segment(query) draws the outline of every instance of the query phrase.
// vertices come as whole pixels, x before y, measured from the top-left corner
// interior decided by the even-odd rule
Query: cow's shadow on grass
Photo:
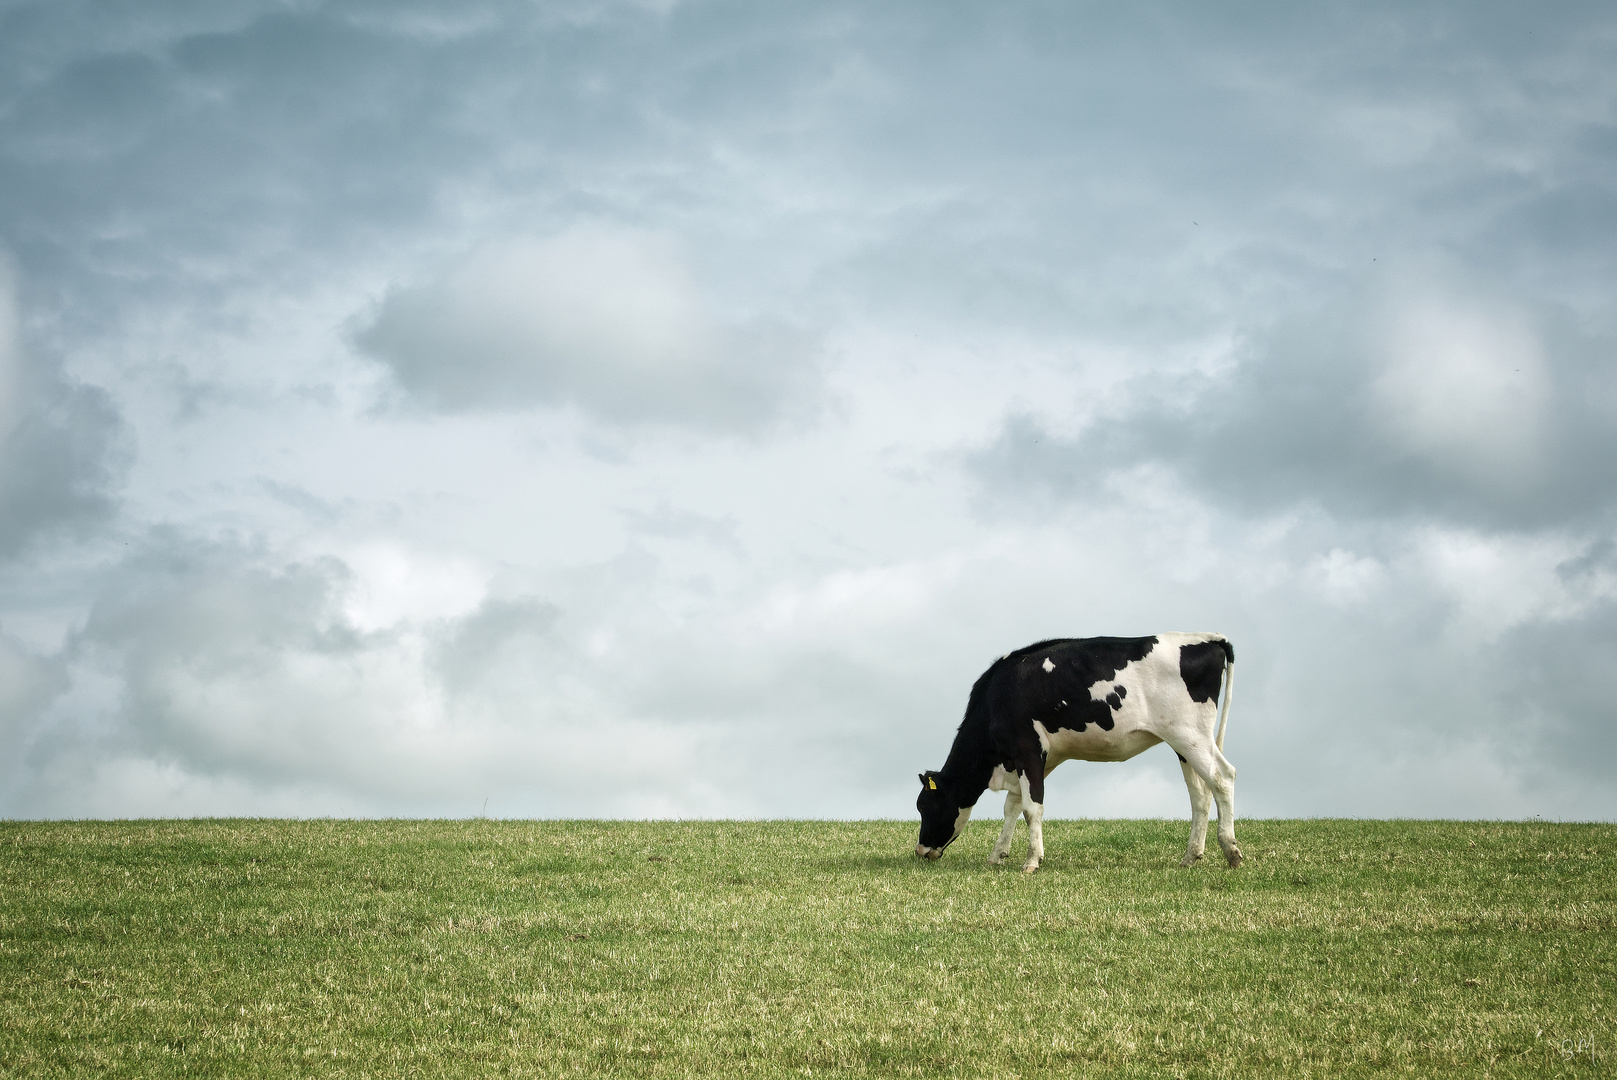
[[[986,848],[982,853],[968,853],[958,858],[946,855],[941,859],[930,861],[917,857],[912,851],[901,851],[890,854],[867,853],[844,856],[826,856],[816,860],[816,867],[827,871],[840,872],[855,871],[865,873],[955,875],[1000,872],[1013,867],[1010,858],[999,867],[988,864]],[[1022,861],[1018,857],[1013,868],[1019,870]]]
[[[1174,819],[1141,821],[1053,819],[1045,822],[1046,856],[1037,876],[1077,872],[1177,870],[1193,874],[1209,869],[1224,869],[1224,861],[1214,842],[1209,843],[1207,856],[1193,868],[1179,866],[1184,851],[1186,823]],[[824,872],[946,875],[1019,874],[1027,853],[1026,833],[1020,830],[1005,861],[996,866],[986,862],[999,826],[978,828],[976,821],[939,860],[927,861],[914,856],[915,833],[908,831],[888,848],[864,843],[854,850],[842,852],[822,850],[808,860],[813,867]]]
[[[988,862],[989,846],[983,846],[982,850],[952,851],[936,861],[925,861],[908,852],[823,855],[811,861],[814,868],[822,871],[894,874],[970,875],[1020,873],[1026,856],[1026,849],[1013,848],[1004,861],[996,865]],[[1054,853],[1048,851],[1037,873],[1045,876],[1078,872],[1147,872],[1171,870],[1192,875],[1208,869],[1225,869],[1225,863],[1216,851],[1192,867],[1184,867],[1179,863],[1184,851],[1181,846],[1154,845],[1147,849],[1130,846],[1101,845],[1081,845]]]

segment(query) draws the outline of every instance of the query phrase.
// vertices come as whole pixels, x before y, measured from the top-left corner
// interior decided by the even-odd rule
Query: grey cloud
[[[1150,346],[1256,311],[1264,319],[1322,289],[1339,288],[1371,260],[1436,246],[1577,290],[1582,269],[1558,264],[1551,207],[1573,190],[1612,191],[1610,148],[1598,139],[1610,116],[1610,14],[1591,4],[1565,10],[1567,21],[1552,28],[1497,8],[1470,9],[1464,18],[1438,5],[1361,8],[1349,15],[1300,10],[1254,25],[1226,10],[1177,5],[1146,16],[1032,8],[969,32],[924,34],[925,48],[874,50],[867,57],[900,89],[898,104],[861,113],[874,134],[863,160],[884,179],[913,181],[928,171],[936,180],[886,219],[896,225],[852,259],[843,277],[888,309],[947,310],[1020,327],[1064,328]],[[1576,212],[1606,213],[1599,198],[1584,196]]]
[[[1601,46],[1612,20],[1599,5],[1562,7],[1554,27],[1490,6],[1462,18],[1440,5],[1367,7],[1346,18],[1302,11],[1252,24],[1227,12],[1180,7],[1129,16],[1048,4],[985,16],[900,5],[763,9],[744,4],[473,6],[451,18],[426,7],[338,3],[298,7],[145,5],[140,19],[112,20],[70,3],[15,7],[0,42],[0,181],[9,195],[0,226],[39,272],[72,285],[75,304],[104,295],[125,303],[178,289],[191,298],[249,280],[294,289],[340,256],[398,260],[422,232],[462,229],[469,214],[487,231],[558,229],[583,217],[671,225],[701,237],[733,289],[807,293],[791,303],[847,306],[1171,339],[1260,297],[1291,298],[1358,259],[1410,241],[1462,246],[1559,276],[1556,237],[1592,214],[1609,222],[1609,84]]]
[[[409,397],[427,408],[449,412],[568,404],[612,422],[677,424],[726,431],[759,430],[787,416],[811,414],[820,396],[816,359],[805,337],[785,327],[756,322],[736,324],[722,321],[710,310],[673,246],[659,237],[592,229],[573,231],[545,241],[507,244],[483,251],[434,284],[390,290],[374,320],[355,337],[360,348],[385,363]]]
[[[341,718],[342,701],[328,699],[319,677],[363,660],[367,640],[344,620],[340,605],[347,571],[335,559],[283,566],[234,543],[211,543],[166,529],[123,567],[98,599],[74,642],[75,653],[114,675],[122,688],[120,738],[134,751],[204,774],[236,774],[267,782],[332,778],[355,764],[341,743],[368,717]],[[300,665],[309,671],[310,679],[292,675]]]
[[[738,536],[739,522],[732,516],[718,518],[676,508],[665,502],[650,510],[626,509],[622,512],[630,532],[652,537],[676,539],[699,538],[719,549],[738,555],[744,551]]]
[[[1232,367],[1211,373],[1145,376],[1131,384],[1120,402],[1073,431],[1028,414],[1009,417],[997,439],[971,457],[970,466],[988,490],[1013,497],[1094,499],[1118,475],[1142,466],[1167,467],[1202,498],[1252,514],[1312,504],[1341,517],[1401,518],[1510,529],[1599,526],[1617,507],[1617,392],[1617,338],[1592,335],[1568,312],[1541,308],[1536,319],[1497,296],[1474,295],[1395,276],[1391,284],[1309,318],[1295,318],[1239,347]]]
[[[33,810],[24,794],[32,784],[34,764],[29,752],[42,730],[49,727],[47,712],[53,701],[69,691],[71,684],[69,666],[61,655],[40,655],[0,629],[0,814],[8,815],[19,810]]]
[[[322,499],[300,486],[282,483],[269,477],[259,476],[257,480],[258,486],[271,498],[281,504],[298,512],[312,520],[324,523],[333,523],[339,521],[353,509],[353,500],[347,500],[337,503]]]
[[[1582,553],[1559,564],[1556,568],[1557,575],[1568,587],[1589,589],[1597,587],[1602,577],[1617,581],[1617,541],[1609,537],[1601,537],[1588,545]]]
[[[33,350],[24,348],[10,269],[0,260],[0,558],[16,558],[40,540],[61,536],[81,536],[109,520],[115,507],[118,483],[128,459],[127,431],[112,398],[102,389],[76,382]]]
[[[438,629],[428,653],[429,661],[451,692],[473,692],[498,678],[499,668],[514,661],[530,670],[539,656],[559,652],[553,633],[562,613],[555,605],[530,597],[507,598],[490,597],[468,616],[448,621]],[[521,650],[521,657],[513,657],[511,650]]]
[[[35,654],[7,634],[0,632],[0,746],[5,746],[5,756],[15,761],[18,756],[19,745],[51,701],[68,689],[69,681],[66,665],[60,656],[46,657]]]
[[[473,4],[451,15],[430,6],[334,3],[296,6],[248,3],[198,9],[158,4],[127,20],[71,4],[12,5],[0,20],[0,167],[0,231],[34,272],[68,289],[80,319],[114,321],[120,309],[156,299],[195,302],[200,313],[244,285],[296,290],[343,258],[398,259],[403,235],[456,226],[501,204],[529,229],[556,229],[587,215],[645,221],[681,205],[701,216],[734,205],[723,162],[713,160],[718,126],[767,116],[790,102],[792,87],[820,76],[818,65],[799,55],[791,27],[757,26],[757,15],[737,8],[738,25],[724,30],[696,8],[659,12],[632,5]],[[717,34],[719,47],[692,67],[690,50]]]
[[[1610,762],[1617,753],[1617,724],[1613,723],[1617,699],[1617,668],[1611,661],[1617,654],[1617,602],[1609,598],[1588,605],[1580,614],[1565,618],[1540,620],[1514,629],[1489,651],[1480,676],[1489,680],[1489,690],[1508,701],[1516,737],[1532,744],[1521,756],[1535,766],[1536,778],[1544,788],[1567,784],[1573,779],[1591,787],[1611,784]]]
[[[0,443],[0,557],[15,557],[41,538],[57,535],[79,535],[109,520],[115,505],[117,480],[123,460],[122,425],[117,411],[106,392],[41,372],[42,378],[24,381],[30,410],[13,424]]]

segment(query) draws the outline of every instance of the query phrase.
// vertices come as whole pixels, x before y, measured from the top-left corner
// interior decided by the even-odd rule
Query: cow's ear
[[[923,772],[918,774],[919,779],[923,786],[928,783],[928,779],[925,773]]]

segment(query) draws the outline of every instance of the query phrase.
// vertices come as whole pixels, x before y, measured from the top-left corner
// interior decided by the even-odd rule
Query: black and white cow
[[[922,790],[916,804],[922,817],[916,855],[935,860],[960,833],[980,796],[988,789],[1006,791],[1004,826],[988,860],[997,865],[1007,856],[1019,813],[1029,824],[1029,852],[1023,871],[1036,871],[1044,855],[1042,829],[1045,776],[1064,760],[1124,761],[1163,741],[1178,754],[1190,798],[1192,814],[1189,843],[1182,865],[1191,865],[1203,856],[1211,801],[1218,801],[1218,841],[1232,868],[1243,860],[1234,835],[1233,783],[1237,772],[1221,751],[1233,683],[1233,646],[1221,634],[1167,633],[1149,637],[1048,640],[1010,653],[994,663],[974,684],[963,720],[943,769],[920,774]]]

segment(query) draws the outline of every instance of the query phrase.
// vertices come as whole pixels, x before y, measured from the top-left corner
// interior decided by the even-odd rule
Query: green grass
[[[0,1076],[182,1075],[295,1076],[611,1075],[1108,1076],[1612,1075],[1617,1057],[1617,828],[1611,825],[1252,820],[1239,825],[1246,866],[1179,868],[1183,822],[1048,822],[1046,864],[1035,876],[984,864],[996,825],[979,822],[935,865],[913,859],[914,825],[894,822],[474,822],[243,821],[0,823]]]

